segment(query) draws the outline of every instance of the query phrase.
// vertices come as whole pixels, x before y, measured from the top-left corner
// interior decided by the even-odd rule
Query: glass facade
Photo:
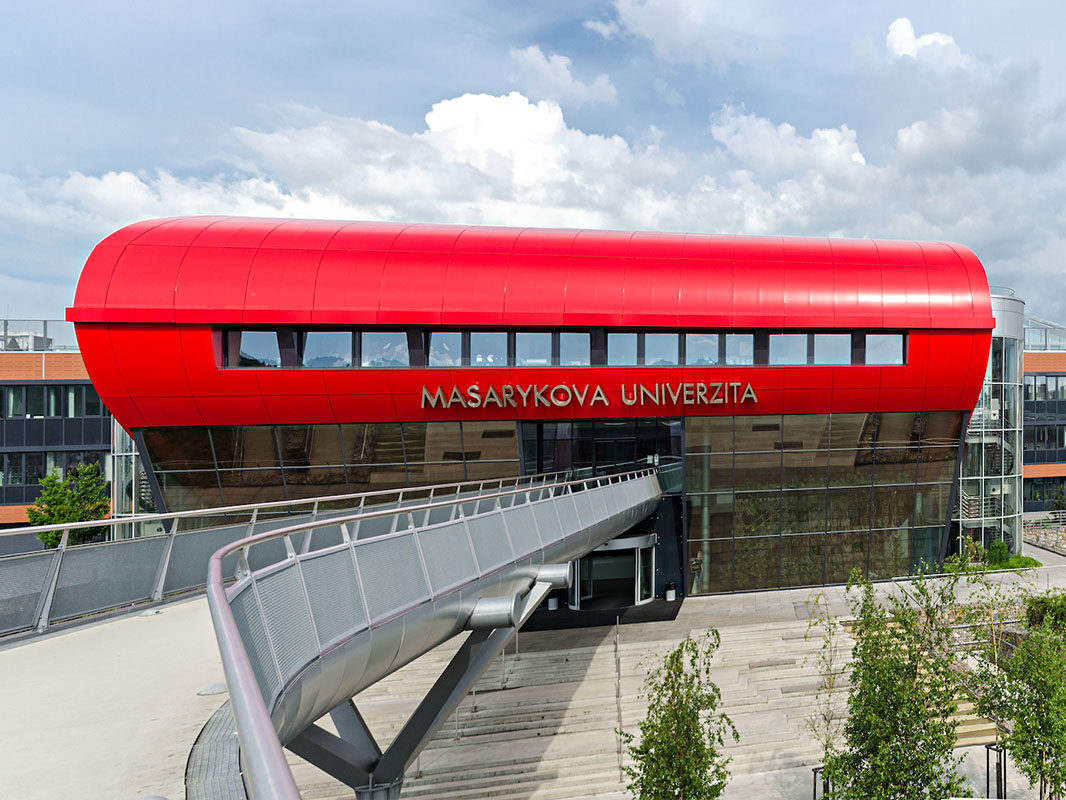
[[[1023,400],[1022,377],[1023,333],[1021,316],[1024,303],[1012,297],[993,295],[993,310],[998,321],[993,333],[985,378],[978,403],[972,414],[966,437],[960,482],[954,511],[955,529],[959,536],[969,538],[985,547],[998,540],[1004,541],[1012,553],[1019,553],[1022,545],[1022,457]]]
[[[691,594],[805,586],[846,581],[853,567],[874,579],[908,574],[922,560],[933,564],[941,558],[963,419],[961,412],[830,414],[685,418],[685,505],[687,556],[686,590]]]
[[[224,426],[146,429],[140,433],[167,509],[194,509],[341,494],[519,475],[518,443],[515,422],[462,422],[383,424],[374,423],[262,426]]]
[[[875,579],[907,574],[922,560],[933,563],[942,557],[963,421],[961,412],[779,415],[509,422],[413,422],[409,423],[147,429],[142,438],[168,508],[199,508],[575,469],[607,470],[657,459],[684,461],[684,491],[672,533],[657,546],[674,551],[670,559],[684,575],[684,592],[692,594],[815,585],[846,581],[853,567]]]

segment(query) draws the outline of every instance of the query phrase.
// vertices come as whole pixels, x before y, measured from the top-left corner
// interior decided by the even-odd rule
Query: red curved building
[[[100,242],[86,263],[68,319],[74,322],[88,372],[107,407],[140,442],[166,507],[192,507],[618,463],[653,457],[685,459],[685,490],[653,519],[655,588],[673,582],[689,593],[839,582],[857,565],[876,578],[907,572],[918,559],[943,557],[962,429],[981,389],[994,323],[985,271],[973,253],[958,244],[280,220],[218,217],[157,220],[130,225]],[[600,554],[604,587],[625,565]]]

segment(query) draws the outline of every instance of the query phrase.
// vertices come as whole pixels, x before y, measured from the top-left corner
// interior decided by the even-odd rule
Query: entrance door
[[[607,542],[575,563],[575,578],[568,595],[568,606],[574,610],[596,608],[620,608],[649,602],[654,596],[654,535],[623,537]]]
[[[654,595],[654,546],[637,548],[637,566],[635,604],[639,605],[651,601]]]

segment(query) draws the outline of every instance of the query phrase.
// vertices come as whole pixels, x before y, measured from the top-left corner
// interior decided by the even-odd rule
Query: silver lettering
[[[748,383],[745,388],[740,402],[746,402],[749,398],[754,402],[758,402],[757,396],[750,383]]]
[[[573,391],[574,395],[578,398],[579,405],[583,406],[585,402],[585,399],[588,393],[589,386],[587,383],[584,387],[583,391],[579,391],[576,387],[573,387]]]
[[[720,404],[724,403],[724,398],[721,396],[723,384],[719,382],[708,384],[714,390],[709,404]]]
[[[431,394],[425,385],[422,389],[421,407],[425,408],[428,401],[430,408],[436,408],[438,401],[444,409],[449,407],[449,401],[444,396],[442,388],[438,386],[435,392]]]
[[[686,405],[692,405],[695,401],[693,384],[689,383],[682,384],[683,403]]]
[[[468,407],[473,408],[481,407],[482,403],[479,386],[475,385],[471,385],[467,389],[468,402],[467,403]]]
[[[453,387],[449,400],[448,406],[457,402],[464,407],[467,405],[466,400],[460,391],[458,387]]]
[[[508,384],[501,387],[501,391],[503,403],[504,406],[510,405],[512,407],[517,407],[517,404],[514,399],[515,390],[513,385]]]
[[[732,402],[736,404],[738,397],[738,390],[741,384],[740,382],[730,382],[729,385],[733,389],[732,396]]]
[[[707,391],[707,384],[700,383],[695,385],[696,397],[696,402],[702,404],[708,404]]]
[[[660,385],[656,383],[654,393],[644,385],[640,385],[640,403],[644,405],[645,397],[649,398],[652,403],[657,405],[660,404]]]
[[[636,384],[633,385],[633,391],[631,399],[626,397],[626,387],[623,383],[621,387],[621,397],[623,404],[630,406],[635,405],[637,401],[637,391]]]
[[[494,403],[499,407],[503,407],[503,404],[495,388],[490,385],[485,395],[484,404],[486,408],[490,403]]]
[[[528,407],[529,403],[529,397],[532,391],[532,387],[525,387],[518,385],[516,388],[522,399],[522,407]]]
[[[590,406],[595,404],[597,402],[602,402],[603,406],[608,406],[609,402],[601,386],[597,385],[594,391],[593,396],[590,402]],[[624,387],[623,392],[624,394]]]
[[[562,407],[571,403],[573,398],[573,393],[570,387],[564,384],[559,384],[552,388],[550,394],[552,402],[558,407]],[[565,392],[565,399],[560,398],[559,395],[561,392]]]
[[[541,387],[534,387],[534,407],[538,406],[542,404],[545,406],[550,406],[551,404],[549,400],[544,393],[548,388],[546,385]]]

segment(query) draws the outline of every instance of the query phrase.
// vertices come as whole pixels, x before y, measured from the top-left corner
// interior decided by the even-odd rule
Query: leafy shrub
[[[1059,631],[1066,630],[1066,594],[1062,592],[1031,596],[1027,599],[1026,608],[1026,618],[1027,626],[1032,629],[1038,628],[1046,622],[1053,629]]]
[[[1005,542],[1001,540],[991,542],[986,552],[988,562],[991,566],[998,567],[1008,562],[1010,558],[1010,554]]]
[[[1028,556],[1012,556],[1005,565],[1005,568],[1010,569],[1036,568],[1042,566],[1042,563],[1036,559]]]

